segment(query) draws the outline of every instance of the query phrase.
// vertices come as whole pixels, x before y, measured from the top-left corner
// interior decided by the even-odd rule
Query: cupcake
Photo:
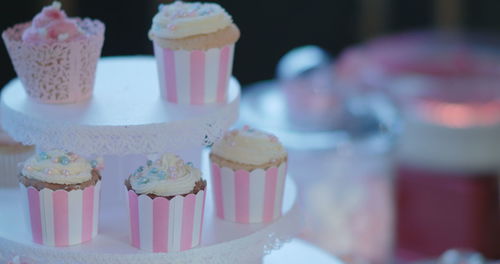
[[[16,178],[11,175],[18,175],[19,169],[18,164],[24,161],[30,157],[34,154],[34,146],[25,146],[18,142],[14,141],[4,130],[0,128],[0,169],[3,175],[0,175],[0,187],[12,187],[16,186],[18,182]]]
[[[191,162],[186,163],[176,155],[170,154],[165,154],[155,161],[148,160],[146,166],[140,167],[124,181],[128,191],[131,234],[131,242],[134,247],[147,251],[158,252],[172,252],[186,250],[196,246],[200,243],[205,200],[206,181],[202,179],[200,169],[194,168]]]
[[[89,98],[92,94],[97,62],[100,56],[104,38],[104,25],[97,20],[74,18],[68,18],[58,2],[54,2],[51,6],[44,7],[42,11],[34,17],[32,22],[18,24],[4,31],[2,36],[8,51],[15,70],[29,97],[39,102],[56,104],[69,103],[75,103]]]
[[[269,222],[281,216],[284,188],[287,166],[287,152],[276,136],[246,126],[239,130],[233,130],[226,133],[222,139],[214,144],[210,153],[211,167],[217,216],[223,219],[240,223],[254,223]]]
[[[101,178],[99,171],[102,162],[94,160],[90,161],[73,153],[59,150],[52,150],[47,152],[41,152],[30,158],[24,162],[19,177],[20,185],[27,208],[27,217],[34,242],[40,244],[59,247],[79,244],[90,240],[97,235]]]
[[[232,69],[234,45],[240,36],[239,28],[233,23],[231,17],[222,7],[215,3],[203,3],[197,2],[189,3],[178,1],[171,4],[160,6],[158,14],[154,16],[151,29],[148,36],[154,42],[154,51],[157,62],[161,96],[167,101],[182,104],[193,104],[197,105],[215,103],[224,103],[227,97],[228,85]]]

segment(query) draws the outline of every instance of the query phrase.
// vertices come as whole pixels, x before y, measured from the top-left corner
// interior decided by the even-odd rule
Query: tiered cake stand
[[[13,189],[0,189],[0,259],[19,255],[46,264],[72,264],[149,263],[261,263],[264,255],[292,238],[300,227],[300,216],[296,204],[296,186],[290,178],[286,182],[283,216],[272,223],[244,225],[218,219],[215,215],[211,192],[207,151],[204,147],[215,141],[237,120],[240,96],[240,86],[234,78],[230,81],[228,102],[221,105],[185,106],[167,103],[159,97],[155,62],[153,57],[107,57],[99,62],[95,90],[92,99],[84,103],[65,105],[50,105],[36,103],[28,98],[19,80],[12,81],[3,89],[1,104],[1,119],[3,128],[15,139],[25,144],[33,144],[42,149],[60,148],[86,155],[104,155],[106,168],[102,171],[103,181],[99,235],[92,241],[81,245],[64,248],[42,246],[32,243],[23,215],[21,196]],[[181,154],[185,160],[191,160],[201,168],[209,184],[201,246],[190,250],[171,253],[150,253],[133,248],[129,243],[129,230],[123,181],[128,173],[145,161],[146,157],[167,151]]]

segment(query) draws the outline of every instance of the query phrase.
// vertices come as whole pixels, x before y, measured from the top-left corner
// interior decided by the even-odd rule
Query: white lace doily
[[[145,56],[131,56],[127,57],[113,57],[101,59],[98,65],[95,87],[93,97],[88,101],[76,104],[58,105],[40,104],[28,98],[19,80],[14,80],[7,85],[2,92],[1,113],[2,126],[14,139],[28,145],[36,145],[43,149],[62,148],[85,155],[96,154],[100,155],[109,154],[117,155],[159,153],[168,150],[173,152],[191,147],[211,144],[219,138],[225,130],[237,120],[239,111],[240,87],[235,78],[230,79],[228,102],[223,105],[213,105],[193,106],[172,104],[160,99],[156,65],[153,57]]]
[[[211,192],[208,193],[201,246],[184,252],[164,253],[150,253],[138,250],[128,244],[128,225],[125,208],[115,204],[106,204],[106,200],[102,200],[100,234],[92,241],[83,245],[64,248],[58,248],[42,246],[32,243],[31,238],[24,227],[23,214],[21,207],[21,198],[17,190],[11,189],[0,190],[0,212],[6,216],[0,218],[0,255],[7,259],[16,256],[37,260],[33,264],[141,264],[168,264],[201,263],[208,264],[261,263],[263,256],[278,248],[293,238],[301,227],[302,221],[298,207],[296,203],[297,189],[294,182],[289,177],[285,189],[285,196],[283,208],[283,216],[270,224],[262,224],[244,225],[216,219]]]

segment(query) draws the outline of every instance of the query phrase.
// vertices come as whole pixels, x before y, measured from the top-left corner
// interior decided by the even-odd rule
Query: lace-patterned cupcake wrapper
[[[42,103],[55,104],[74,103],[88,99],[92,94],[94,84],[97,62],[100,56],[104,38],[104,24],[97,20],[83,19],[76,19],[77,23],[87,36],[81,39],[70,41],[60,41],[52,43],[26,43],[22,41],[22,34],[26,28],[30,26],[30,22],[16,25],[2,32],[2,37],[6,46],[15,70],[25,89],[30,98]]]

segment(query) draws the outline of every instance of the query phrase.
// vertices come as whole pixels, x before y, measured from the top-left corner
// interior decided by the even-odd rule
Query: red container
[[[396,249],[400,257],[409,260],[426,259],[438,256],[450,248],[465,248],[477,250],[491,258],[500,259],[500,206],[499,202],[500,156],[500,62],[499,39],[484,35],[435,32],[413,32],[381,38],[347,50],[340,57],[336,70],[338,78],[364,92],[382,91],[392,96],[400,109],[403,127],[398,140],[396,173],[397,231]]]
[[[400,163],[397,168],[396,184],[397,188],[397,238],[399,251],[406,255],[402,257],[411,258],[422,256],[436,256],[440,255],[449,248],[462,248],[471,249],[481,252],[488,257],[496,259],[500,258],[500,226],[499,179],[498,172],[493,171],[487,172],[467,173],[456,171],[433,170]]]
[[[500,196],[499,192],[500,176],[500,89],[498,78],[490,76],[466,76],[468,77],[426,78],[411,81],[419,93],[411,95],[400,101],[405,102],[402,113],[403,129],[398,141],[397,156],[399,161],[396,167],[397,211],[397,250],[410,259],[437,257],[449,248],[460,248],[478,251],[490,258],[500,258]]]

